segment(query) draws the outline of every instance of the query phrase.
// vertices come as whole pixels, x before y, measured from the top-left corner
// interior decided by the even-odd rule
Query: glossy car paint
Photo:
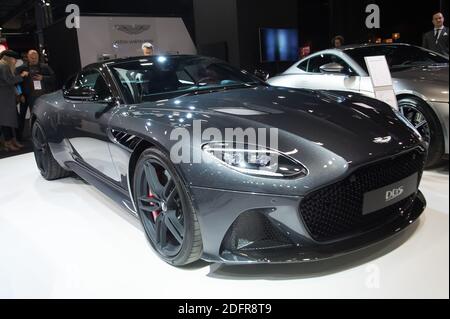
[[[90,183],[96,186],[136,215],[131,188],[135,162],[143,149],[153,146],[168,152],[177,141],[169,139],[173,128],[183,127],[192,132],[194,120],[202,120],[202,130],[212,126],[224,133],[225,128],[279,128],[279,150],[301,162],[310,171],[306,177],[294,179],[275,179],[245,175],[216,162],[196,164],[177,164],[176,168],[188,189],[198,216],[204,245],[204,260],[232,263],[251,263],[270,262],[267,258],[250,258],[220,255],[220,247],[225,234],[237,217],[247,211],[272,208],[271,218],[284,225],[301,240],[296,251],[272,256],[273,262],[293,262],[307,259],[328,258],[391,236],[410,225],[420,214],[415,215],[397,225],[388,225],[377,232],[343,242],[325,245],[314,242],[299,217],[298,208],[303,197],[315,190],[343,179],[360,167],[420,147],[425,147],[418,133],[407,126],[386,104],[359,94],[278,88],[263,84],[248,88],[215,91],[211,93],[181,96],[173,99],[135,104],[125,100],[107,68],[114,62],[88,66],[101,71],[116,97],[114,103],[106,104],[75,102],[65,98],[61,90],[38,99],[33,112],[33,121],[38,120],[44,128],[52,153],[60,165],[75,172]],[[113,137],[113,131],[121,131],[140,142],[131,150]],[[203,152],[197,145],[201,145],[203,141],[192,141],[191,154]],[[379,145],[375,139],[391,136],[391,142]],[[232,114],[236,109],[252,111],[252,115]],[[420,195],[417,203],[423,212],[425,201]]]
[[[320,89],[332,89],[360,93],[370,97],[375,97],[370,77],[365,70],[345,52],[365,45],[355,45],[353,46],[346,46],[342,49],[333,49],[321,51],[311,55],[303,59],[296,63],[282,74],[269,79],[267,83],[276,86],[295,88]],[[394,88],[397,96],[414,96],[424,101],[433,110],[440,122],[445,140],[445,153],[449,154],[449,70],[448,64],[420,67],[415,67],[405,70],[392,73]],[[329,54],[337,56],[344,60],[356,73],[356,76],[341,75],[335,74],[326,74],[308,73],[299,69],[298,65],[309,59],[322,54]]]

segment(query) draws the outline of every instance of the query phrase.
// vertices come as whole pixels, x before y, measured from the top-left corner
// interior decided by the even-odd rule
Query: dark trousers
[[[3,135],[5,141],[9,141],[13,139],[14,135],[13,134],[13,128],[5,126],[1,126],[1,131]]]
[[[20,105],[19,120],[19,126],[17,130],[17,140],[22,141],[24,133],[26,119],[26,115],[29,107],[31,114],[33,103],[34,105],[34,98],[32,97],[27,97],[25,103],[21,103]]]

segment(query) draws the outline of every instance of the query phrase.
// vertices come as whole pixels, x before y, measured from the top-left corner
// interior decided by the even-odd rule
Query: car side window
[[[321,74],[320,67],[326,64],[333,63],[337,63],[343,66],[344,70],[343,74],[352,75],[357,73],[341,58],[335,55],[331,54],[322,54],[309,59],[309,64],[307,70],[310,73],[314,73]]]
[[[89,89],[94,90],[98,100],[102,101],[112,97],[112,93],[105,80],[99,72],[95,70],[89,70],[81,73],[78,77],[75,83],[75,87],[79,90],[85,89]]]
[[[308,72],[311,73],[321,73],[320,71],[320,67],[323,65],[333,62],[331,58],[331,55],[327,55],[321,54],[322,55],[318,55],[309,59]]]
[[[306,60],[301,63],[297,66],[297,68],[303,71],[307,72],[309,60],[310,59]]]

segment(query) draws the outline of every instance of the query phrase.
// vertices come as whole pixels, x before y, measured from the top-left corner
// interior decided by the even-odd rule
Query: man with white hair
[[[143,56],[152,56],[154,53],[154,49],[153,45],[149,42],[147,42],[142,45]]]
[[[41,62],[39,53],[35,50],[30,50],[27,54],[27,62],[15,70],[19,74],[23,71],[27,71],[30,75],[25,78],[22,85],[23,93],[25,100],[20,107],[18,137],[21,141],[25,123],[26,115],[29,109],[31,111],[35,100],[41,95],[52,92],[55,88],[55,74],[49,65]]]

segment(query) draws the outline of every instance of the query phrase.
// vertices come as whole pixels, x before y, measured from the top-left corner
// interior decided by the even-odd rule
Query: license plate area
[[[419,175],[420,174],[416,173],[400,181],[373,191],[368,192],[364,194],[363,211],[363,215],[367,215],[378,211],[382,209],[395,204],[409,197],[418,191],[418,185]]]

